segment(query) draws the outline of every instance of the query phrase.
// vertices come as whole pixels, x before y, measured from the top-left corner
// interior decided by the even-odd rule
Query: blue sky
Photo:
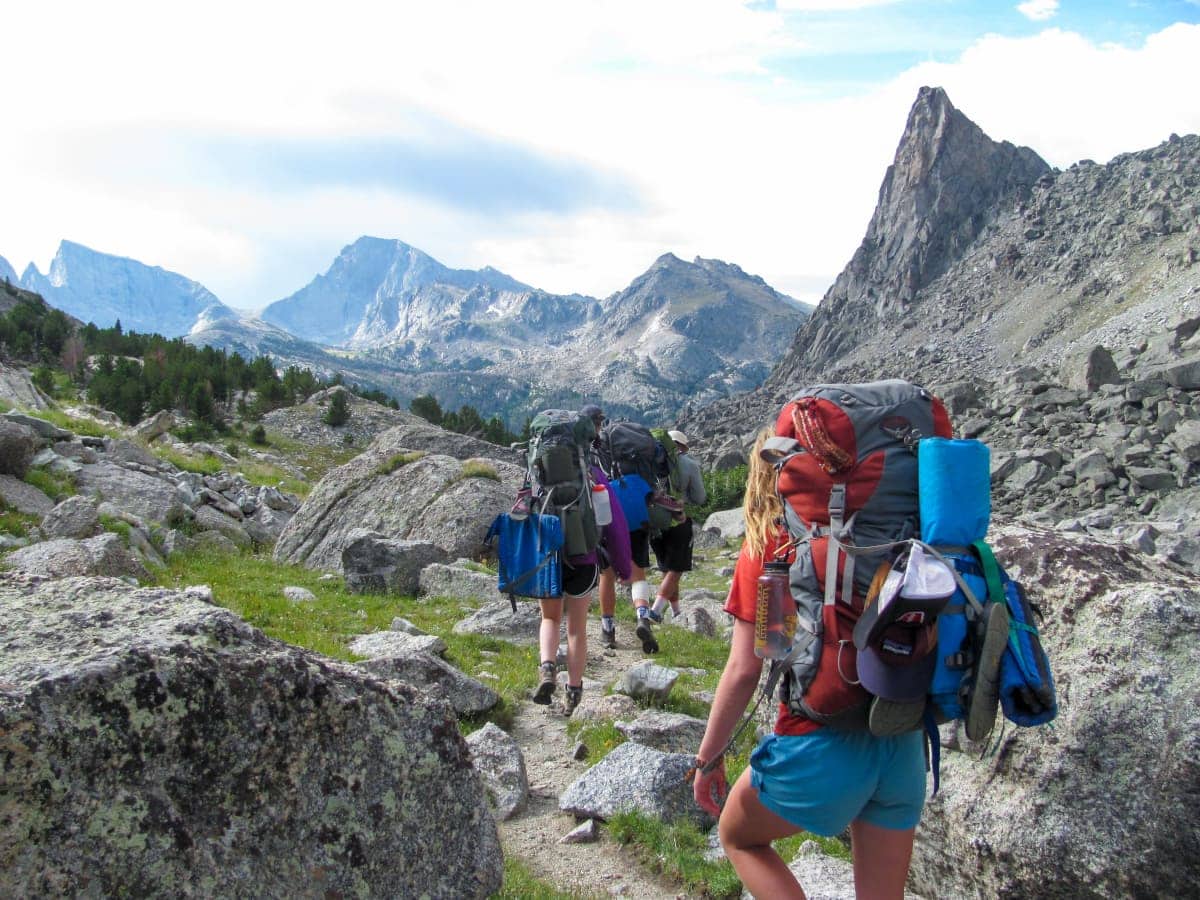
[[[1029,145],[1058,167],[1152,145],[1174,132],[1200,132],[1200,102],[1194,89],[1200,54],[1200,3],[1124,3],[829,0],[575,0],[295,3],[217,1],[191,8],[144,2],[31,4],[6,12],[9,33],[28,36],[8,46],[7,70],[32,74],[2,93],[8,121],[22,136],[0,145],[0,251],[19,271],[31,260],[44,270],[62,237],[174,270],[200,281],[231,305],[255,309],[299,289],[362,233],[403,239],[457,268],[490,265],[546,290],[604,295],[625,286],[663,252],[727,259],[795,296],[815,301],[858,245],[918,86],[940,83],[957,106],[995,138]]]

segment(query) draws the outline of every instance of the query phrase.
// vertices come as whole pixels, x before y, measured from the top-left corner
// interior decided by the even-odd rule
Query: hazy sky
[[[628,0],[364,2],[46,2],[6,5],[2,98],[6,129],[0,145],[0,252],[19,272],[32,260],[44,272],[61,238],[171,269],[201,282],[230,305],[255,309],[295,291],[325,269],[341,248],[363,234],[405,240],[455,268],[489,265],[546,290],[604,295],[623,287],[663,252],[730,260],[793,296],[816,301],[858,245],[919,85],[942,85],[954,104],[995,138],[1029,145],[1056,167],[1154,145],[1172,133],[1200,132],[1200,0],[1118,2],[903,0]]]

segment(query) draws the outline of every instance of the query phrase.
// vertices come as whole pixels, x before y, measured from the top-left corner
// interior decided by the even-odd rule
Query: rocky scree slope
[[[883,377],[907,377],[929,385],[994,374],[1013,365],[1056,362],[1102,343],[1115,353],[1135,346],[1150,334],[1200,310],[1200,137],[1172,138],[1156,148],[1120,156],[1101,166],[1084,160],[1064,172],[1053,171],[1030,150],[992,141],[952,106],[942,89],[923,87],[915,103],[863,243],[763,386],[754,392],[694,413],[681,427],[711,437],[744,433],[771,416],[796,388],[808,383],[860,381]]]

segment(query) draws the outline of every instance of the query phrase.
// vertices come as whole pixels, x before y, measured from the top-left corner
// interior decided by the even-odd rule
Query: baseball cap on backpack
[[[858,651],[858,676],[864,688],[877,697],[903,703],[923,701],[928,690],[937,659],[937,617],[957,587],[953,575],[941,560],[926,555],[919,544],[914,544],[905,557],[888,567],[881,566],[874,579],[863,610],[853,632],[854,644]]]

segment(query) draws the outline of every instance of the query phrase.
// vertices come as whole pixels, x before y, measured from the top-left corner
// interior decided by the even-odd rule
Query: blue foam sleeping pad
[[[987,446],[980,441],[938,438],[925,438],[918,443],[919,501],[922,540],[933,546],[966,546],[985,538],[990,520],[990,454]]]

